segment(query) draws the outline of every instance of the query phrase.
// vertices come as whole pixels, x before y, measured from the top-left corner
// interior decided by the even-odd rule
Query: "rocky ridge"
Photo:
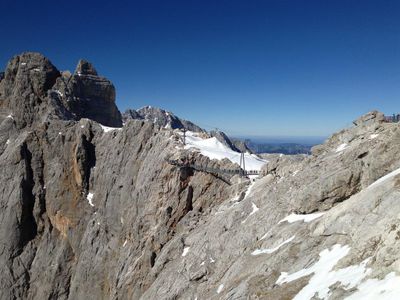
[[[180,118],[176,116],[171,112],[166,111],[160,108],[150,106],[146,106],[137,110],[131,109],[126,110],[123,116],[125,122],[130,119],[142,120],[146,120],[154,123],[161,127],[172,129],[185,129],[189,131],[196,132],[205,132],[203,129],[191,122]]]
[[[311,156],[271,156],[260,177],[251,182],[234,176],[228,182],[211,174],[169,164],[166,159],[189,159],[205,166],[235,168],[229,160],[211,160],[197,152],[184,150],[179,132],[144,120],[128,120],[122,128],[104,127],[118,124],[118,116],[112,106],[113,92],[108,80],[99,78],[93,66],[83,60],[73,75],[60,73],[47,59],[38,54],[26,53],[11,59],[0,85],[0,204],[2,208],[0,222],[0,299],[290,299],[296,297],[310,299],[315,296],[332,299],[363,299],[362,294],[390,296],[389,282],[400,285],[399,235],[398,220],[400,214],[398,181],[400,129],[397,123],[385,123],[380,112],[372,112],[355,121],[354,126],[331,136],[324,144],[314,148]],[[97,88],[105,92],[98,97],[100,103],[108,104],[107,109],[97,112],[92,96]],[[63,83],[63,75],[74,83]],[[353,274],[350,281],[344,274]]]

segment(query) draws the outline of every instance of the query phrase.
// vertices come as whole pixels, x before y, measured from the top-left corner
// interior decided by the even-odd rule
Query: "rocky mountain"
[[[231,149],[238,152],[249,153],[253,153],[244,141],[237,139],[233,139],[228,137],[224,132],[217,130],[214,130],[210,131],[210,136],[215,137],[222,143],[227,146]]]
[[[115,88],[109,80],[99,76],[91,64],[84,61],[80,61],[74,74],[67,71],[61,72],[46,58],[38,53],[23,53],[12,58],[8,64],[4,75],[4,79],[0,81],[0,94],[2,113],[7,115],[11,114],[14,118],[18,129],[38,123],[42,123],[51,119],[78,120],[82,118],[89,118],[99,122],[104,125],[117,127],[122,125],[121,115],[115,104]]]
[[[211,159],[210,146],[218,154],[223,147],[212,139],[201,140],[203,133],[191,136],[194,146],[182,145],[180,132],[140,119],[127,120],[123,128],[108,127],[121,121],[114,109],[112,84],[106,79],[99,77],[91,65],[82,61],[73,76],[58,71],[49,60],[36,53],[24,53],[11,60],[0,83],[0,261],[0,299],[329,299],[396,299],[400,293],[400,235],[399,220],[400,128],[397,123],[385,123],[383,114],[374,111],[355,121],[354,126],[332,135],[324,144],[314,147],[310,156],[271,155],[260,175],[251,179],[232,174],[221,175],[205,170],[238,169],[231,157]],[[204,147],[197,151],[195,142]]]
[[[156,107],[149,106],[145,106],[137,110],[131,109],[126,110],[123,116],[125,122],[130,119],[139,120],[148,120],[161,127],[175,129],[185,129],[194,132],[204,132],[204,130],[198,126],[191,122],[180,118],[176,116],[172,113]]]
[[[178,117],[172,113],[156,107],[146,106],[137,110],[131,109],[126,110],[122,115],[124,122],[131,119],[138,120],[144,120],[152,122],[157,125],[164,128],[177,129],[185,129],[194,132],[205,133],[206,131],[200,127],[195,124],[191,122]],[[242,140],[229,138],[224,132],[217,130],[212,130],[208,133],[211,137],[215,137],[223,144],[227,146],[234,151],[241,152],[246,152],[253,153]]]

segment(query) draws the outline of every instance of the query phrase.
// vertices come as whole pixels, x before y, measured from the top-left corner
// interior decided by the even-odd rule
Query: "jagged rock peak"
[[[377,124],[384,122],[385,120],[384,114],[380,112],[375,110],[367,113],[363,115],[354,121],[353,120],[353,124],[357,126],[364,125],[370,125],[375,123],[379,123]]]
[[[129,119],[138,119],[150,121],[156,124],[161,127],[175,129],[180,129],[184,128],[190,131],[197,132],[204,132],[204,130],[198,126],[191,122],[180,118],[173,114],[173,113],[157,107],[146,106],[136,110],[130,109],[126,110],[123,116],[123,120],[126,121]]]
[[[89,62],[81,59],[81,61],[80,59],[76,68],[75,73],[79,75],[89,75],[98,76],[98,74],[96,70],[93,65]]]
[[[0,124],[5,115],[13,115],[17,127],[21,128],[53,119],[76,120],[88,118],[107,126],[116,127],[122,126],[121,115],[115,103],[115,89],[112,83],[106,78],[99,76],[93,66],[88,62],[83,60],[79,61],[75,75],[68,72],[61,72],[45,57],[41,53],[25,52],[12,58],[9,62],[5,71],[4,77],[0,82]]]
[[[240,152],[240,150],[235,147],[235,146],[229,138],[224,132],[217,130],[212,130],[211,132],[210,130],[210,135],[213,137],[217,138],[220,142],[224,144],[230,148],[235,151]]]
[[[27,89],[33,89],[34,94],[40,97],[44,97],[46,93],[54,84],[56,80],[60,75],[60,73],[54,65],[46,57],[39,53],[33,52],[25,52],[19,55],[14,56],[9,62],[5,71],[4,79],[0,88],[0,96],[7,97],[19,92],[26,92]]]

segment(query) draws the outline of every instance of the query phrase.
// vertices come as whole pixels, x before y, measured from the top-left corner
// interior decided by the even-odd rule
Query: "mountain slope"
[[[324,299],[368,299],[396,299],[399,292],[399,214],[400,127],[394,123],[385,123],[383,113],[372,112],[355,121],[354,126],[332,135],[324,144],[313,148],[311,156],[271,156],[267,164],[262,160],[261,176],[255,180],[229,175],[225,179],[210,172],[196,171],[183,162],[179,168],[168,161],[190,162],[212,169],[238,169],[238,165],[230,160],[227,148],[204,133],[189,134],[188,145],[183,145],[180,130],[172,130],[145,120],[128,120],[123,127],[105,127],[118,125],[121,120],[115,110],[111,85],[107,79],[99,78],[93,66],[81,60],[74,75],[64,74],[72,82],[60,83],[62,75],[43,55],[26,53],[12,59],[0,84],[0,267],[0,299],[310,299],[317,297]],[[223,148],[225,154],[214,160],[212,154]],[[96,111],[97,100],[102,108],[100,112]]]
[[[205,132],[200,127],[189,121],[180,118],[176,116],[171,112],[168,112],[162,109],[150,106],[146,106],[137,110],[129,109],[123,114],[123,119],[126,121],[130,119],[148,120],[161,127],[173,129],[184,129],[195,132]]]

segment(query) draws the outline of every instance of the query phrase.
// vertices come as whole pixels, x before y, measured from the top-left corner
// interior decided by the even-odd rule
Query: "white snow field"
[[[210,159],[214,159],[221,160],[225,158],[229,159],[231,162],[235,163],[240,164],[240,159],[241,153],[233,151],[230,148],[223,144],[215,137],[203,139],[196,133],[188,131],[186,134],[186,142],[185,149],[189,149],[191,148],[198,149],[202,155],[209,157]],[[259,171],[262,167],[267,161],[258,157],[254,154],[244,153],[245,162],[245,166],[246,170],[254,170]]]

